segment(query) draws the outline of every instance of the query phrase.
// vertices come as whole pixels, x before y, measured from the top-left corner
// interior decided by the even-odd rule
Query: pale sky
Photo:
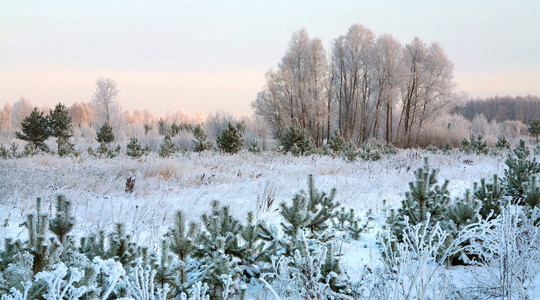
[[[118,83],[122,108],[131,110],[148,108],[158,115],[181,108],[190,113],[202,112],[207,114],[220,109],[239,115],[252,115],[250,104],[264,85],[264,74],[270,68],[275,68],[286,50],[288,42],[294,32],[304,27],[312,37],[320,37],[329,52],[331,40],[346,33],[351,24],[362,23],[377,34],[389,33],[405,44],[417,36],[427,43],[438,41],[455,64],[454,73],[458,91],[464,91],[472,96],[484,97],[496,95],[540,95],[540,1],[259,1],[16,1],[0,0],[0,105],[26,97],[33,105],[52,106],[59,101],[69,104],[90,101],[98,77],[112,78]]]

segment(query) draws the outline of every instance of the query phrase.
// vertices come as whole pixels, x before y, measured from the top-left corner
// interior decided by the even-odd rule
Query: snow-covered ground
[[[398,207],[408,188],[408,183],[414,178],[413,171],[422,166],[426,156],[432,167],[440,169],[439,180],[450,180],[449,189],[453,197],[459,196],[481,178],[489,178],[494,174],[502,175],[504,167],[504,156],[481,156],[456,153],[449,155],[437,155],[415,150],[401,150],[398,155],[387,157],[375,162],[358,161],[349,163],[340,158],[324,156],[292,157],[270,152],[255,154],[245,152],[235,155],[223,155],[209,152],[165,159],[153,155],[140,159],[122,157],[111,159],[79,158],[80,159],[45,156],[0,161],[0,237],[21,237],[25,232],[21,225],[26,214],[34,208],[36,197],[43,198],[43,207],[52,212],[52,197],[57,193],[63,193],[74,202],[77,225],[74,233],[81,235],[102,229],[111,230],[113,223],[124,222],[136,241],[148,245],[157,246],[162,235],[172,224],[172,218],[176,210],[183,210],[189,219],[196,220],[202,213],[209,211],[211,201],[218,200],[223,204],[231,206],[233,214],[244,220],[248,211],[254,211],[257,217],[279,224],[278,203],[289,200],[302,189],[307,189],[307,175],[313,173],[317,189],[325,191],[337,188],[336,198],[344,207],[356,209],[357,215],[363,215],[371,208],[375,219],[370,225],[373,229],[365,234],[358,243],[342,245],[344,254],[343,261],[352,277],[359,272],[363,264],[377,264],[379,256],[375,238],[376,231],[384,220],[383,213],[385,209]],[[127,177],[136,177],[135,189],[132,194],[124,192]],[[262,200],[269,197],[275,199],[270,209],[261,209]]]
[[[233,213],[243,220],[249,210],[255,212],[258,218],[273,219],[280,217],[276,211],[280,202],[290,200],[299,190],[307,188],[307,175],[313,173],[317,189],[325,191],[337,188],[336,199],[343,205],[360,213],[372,209],[376,217],[384,209],[398,207],[408,188],[408,183],[414,178],[413,171],[423,165],[424,157],[428,157],[431,166],[440,169],[439,180],[450,180],[449,189],[453,197],[459,196],[481,178],[489,178],[494,174],[502,175],[504,168],[504,156],[481,156],[456,153],[449,155],[436,155],[414,150],[404,150],[395,155],[373,162],[358,161],[349,163],[339,158],[324,156],[292,157],[270,152],[259,154],[245,152],[235,155],[223,155],[209,152],[165,159],[154,156],[137,159],[122,157],[110,159],[81,158],[77,159],[48,156],[37,156],[30,158],[0,160],[0,220],[2,236],[17,236],[25,230],[19,226],[24,220],[24,215],[33,209],[36,197],[42,197],[45,209],[52,210],[52,197],[57,193],[63,193],[75,203],[77,227],[75,232],[84,233],[98,229],[110,229],[114,223],[124,222],[138,242],[155,243],[171,224],[175,210],[183,210],[189,219],[197,219],[203,213],[209,210],[211,201],[218,200],[223,204],[231,206]],[[269,210],[260,209],[261,199],[272,195],[276,199]],[[128,177],[136,178],[135,191],[131,194],[125,192],[125,182]]]

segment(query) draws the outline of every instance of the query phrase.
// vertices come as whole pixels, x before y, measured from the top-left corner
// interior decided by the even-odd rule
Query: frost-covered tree
[[[540,120],[534,120],[529,126],[527,129],[527,131],[535,136],[536,143],[538,143],[538,135],[540,132]]]
[[[491,217],[495,217],[499,215],[501,210],[506,203],[504,203],[503,198],[505,191],[496,173],[493,177],[491,182],[486,183],[485,179],[481,179],[480,184],[474,182],[473,193],[474,198],[481,202],[481,208],[479,212],[483,219],[487,219],[491,214]]]
[[[245,129],[245,124],[239,123],[233,125],[230,121],[227,126],[216,139],[216,143],[218,148],[226,153],[234,154],[241,150],[243,146],[244,142],[243,136]]]
[[[196,223],[190,222],[186,229],[186,223],[184,215],[180,210],[175,215],[173,227],[169,229],[167,236],[169,240],[169,250],[176,255],[179,261],[179,269],[178,288],[181,292],[188,288],[187,282],[188,280],[187,271],[188,259],[194,252],[197,248],[196,240],[199,233],[199,228]]]
[[[415,181],[409,183],[409,191],[405,193],[405,198],[402,202],[402,206],[397,213],[408,217],[410,224],[414,225],[427,220],[429,215],[431,221],[435,222],[444,218],[444,212],[449,201],[449,193],[447,189],[448,183],[447,179],[442,185],[439,185],[437,177],[439,169],[431,169],[426,158],[424,166],[414,171]]]
[[[328,141],[328,147],[334,152],[332,153],[339,154],[345,148],[346,142],[344,138],[339,131],[340,130],[335,130],[332,135]]]
[[[107,78],[103,78],[101,77],[96,80],[96,89],[92,97],[92,102],[95,108],[95,111],[99,117],[99,121],[105,123],[109,124],[113,124],[115,120],[114,119],[119,110],[117,100],[119,92],[117,84],[114,80]]]
[[[283,153],[291,152],[294,156],[306,154],[313,149],[314,146],[311,141],[308,137],[305,132],[299,125],[297,121],[293,121],[292,125],[289,128],[284,134],[280,140],[280,146]]]
[[[211,142],[207,141],[207,136],[204,131],[202,127],[198,124],[193,130],[193,134],[195,139],[192,141],[194,142],[194,146],[193,151],[197,152],[201,152],[207,150],[211,150],[212,146]]]
[[[35,148],[43,150],[47,150],[47,147],[44,142],[51,136],[51,132],[49,127],[49,123],[47,119],[44,115],[42,111],[38,111],[37,106],[30,114],[30,115],[23,119],[21,123],[22,133],[16,131],[16,138],[29,142]]]
[[[37,197],[36,204],[36,212],[28,214],[24,225],[28,232],[28,239],[25,246],[25,250],[29,252],[33,257],[33,262],[32,269],[34,275],[44,270],[47,265],[53,265],[58,261],[61,250],[61,246],[58,241],[53,238],[47,240],[48,224],[48,215],[41,210],[41,199]]]
[[[98,142],[101,144],[109,144],[114,142],[115,138],[112,127],[111,127],[110,123],[107,122],[102,125],[97,133],[96,140]]]
[[[282,227],[284,232],[293,242],[297,242],[297,238],[300,232],[306,229],[309,234],[309,238],[313,237],[318,238],[323,236],[325,230],[329,228],[331,221],[338,213],[336,209],[340,204],[334,200],[336,191],[332,189],[329,194],[323,192],[319,192],[315,187],[313,177],[311,174],[308,179],[308,189],[307,193],[303,191],[295,195],[290,206],[285,202],[280,203],[280,213],[283,218]]]
[[[523,140],[520,140],[519,145],[513,150],[513,154],[509,154],[505,162],[507,167],[504,171],[504,176],[503,181],[506,193],[515,202],[522,205],[523,197],[527,189],[526,185],[530,181],[532,176],[538,174],[540,171],[540,165],[536,160],[536,158],[529,159],[530,151]]]
[[[49,220],[49,228],[52,233],[55,234],[61,244],[65,246],[66,238],[67,234],[72,230],[75,224],[75,218],[72,214],[73,209],[73,205],[71,201],[67,199],[64,195],[58,194],[60,195],[56,195],[55,210],[56,208],[55,217]]]
[[[163,158],[171,157],[171,156],[179,151],[178,147],[172,142],[171,138],[168,134],[163,140],[160,146],[159,152],[158,152],[160,157],[165,157]]]
[[[329,117],[331,106],[328,90],[328,64],[325,51],[321,40],[317,38],[310,38],[306,30],[302,29],[293,34],[285,54],[276,70],[269,70],[266,75],[266,87],[257,95],[257,99],[252,104],[256,114],[268,123],[277,138],[281,138],[289,126],[296,120],[298,125],[317,146],[321,146],[323,139],[329,135],[330,125]]]
[[[58,103],[54,110],[50,110],[48,117],[51,134],[52,136],[57,138],[57,151],[61,156],[69,153],[73,151],[73,145],[69,142],[69,138],[72,137],[72,118],[69,112],[64,104]]]
[[[126,146],[126,154],[131,157],[134,158],[139,158],[149,153],[150,149],[148,146],[147,146],[143,148],[142,145],[136,137],[131,137],[130,140]]]

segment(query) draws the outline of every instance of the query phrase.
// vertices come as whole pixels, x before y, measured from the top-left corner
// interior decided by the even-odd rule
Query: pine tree
[[[201,152],[207,150],[211,150],[212,146],[211,142],[206,141],[207,137],[207,136],[204,131],[200,125],[197,125],[193,130],[193,134],[195,139],[193,140],[194,144],[194,146],[193,151],[197,152]]]
[[[503,150],[510,149],[510,144],[504,135],[499,135],[497,141],[494,146],[495,148],[499,150]]]
[[[346,223],[351,223],[354,219],[354,211],[355,210],[351,209],[347,212],[344,207],[341,207],[335,218],[334,227],[339,230],[345,230],[346,228]]]
[[[48,118],[51,132],[52,136],[57,137],[57,150],[59,155],[63,156],[72,152],[73,152],[73,145],[69,142],[69,138],[72,137],[72,118],[64,104],[58,103],[54,110],[50,110]]]
[[[66,236],[73,228],[75,224],[75,218],[72,214],[72,202],[63,195],[57,195],[56,198],[55,208],[56,210],[55,217],[49,221],[49,228],[51,232],[55,234],[61,244],[65,245],[66,240]]]
[[[331,150],[336,154],[341,153],[341,151],[345,148],[346,142],[344,138],[341,134],[339,130],[335,130],[333,134],[328,141],[328,145]]]
[[[158,121],[158,133],[161,135],[167,135],[167,128],[166,123],[164,119],[160,118]]]
[[[513,201],[518,204],[523,204],[523,197],[527,189],[526,185],[530,180],[532,176],[538,174],[540,171],[540,165],[534,157],[532,160],[528,159],[530,152],[524,141],[520,140],[519,144],[513,151],[513,155],[509,153],[505,163],[507,167],[504,171],[504,176],[503,181],[506,192],[506,195],[510,196]]]
[[[97,133],[97,135],[96,140],[101,144],[109,144],[114,142],[115,141],[115,137],[113,133],[113,130],[110,124],[106,122],[102,125]]]
[[[349,233],[350,237],[354,240],[358,241],[359,240],[361,235],[367,228],[367,222],[362,225],[360,225],[360,219],[356,218],[345,228],[349,231]]]
[[[170,253],[169,245],[167,239],[162,239],[161,252],[158,264],[154,267],[156,271],[154,279],[156,283],[156,286],[162,290],[167,286],[173,290],[176,284],[176,278],[179,267],[179,265],[173,262],[173,257]]]
[[[262,150],[260,146],[259,145],[257,140],[253,139],[250,143],[248,149],[249,152],[254,153],[260,153]]]
[[[40,111],[35,107],[31,114],[25,118],[21,121],[22,133],[16,131],[16,136],[17,138],[31,143],[36,149],[40,149],[46,152],[48,149],[44,142],[51,136],[51,132],[49,128],[49,123],[47,119],[44,115],[42,111]]]
[[[536,143],[538,143],[538,135],[540,132],[540,120],[535,120],[531,122],[531,123],[527,129],[527,131],[535,136]]]
[[[487,142],[483,140],[483,136],[481,135],[475,136],[477,135],[471,134],[470,136],[470,140],[464,139],[461,142],[462,149],[461,150],[468,154],[470,153],[481,154],[487,154],[488,152]]]
[[[246,247],[246,252],[244,262],[246,265],[254,263],[256,259],[260,254],[262,250],[263,244],[259,243],[260,239],[259,230],[259,226],[254,223],[254,217],[252,212],[248,212],[246,225],[242,227],[241,236],[246,244],[245,249]],[[254,275],[253,273],[249,275]]]
[[[343,159],[347,161],[348,162],[353,162],[357,159],[360,154],[356,146],[353,142],[349,141],[345,146],[342,151],[342,153]]]
[[[144,132],[146,136],[152,129],[152,125],[148,123],[145,123],[144,126]]]
[[[479,212],[483,219],[487,219],[491,214],[490,218],[494,218],[499,215],[504,204],[502,201],[505,191],[501,185],[498,177],[495,173],[491,183],[486,183],[485,179],[481,179],[480,184],[474,183],[473,192],[474,198],[480,201],[481,205]]]
[[[537,181],[536,176],[533,176],[530,181],[528,185],[527,190],[524,196],[524,202],[530,210],[532,210],[536,207],[540,208],[540,187],[537,186]]]
[[[170,157],[175,153],[179,151],[177,146],[172,142],[171,137],[167,135],[163,140],[163,141],[160,146],[159,155],[161,157],[166,158]]]
[[[290,153],[296,156],[299,155],[303,155],[309,153],[314,147],[312,142],[308,138],[305,132],[300,127],[295,119],[292,124],[284,135],[280,140],[280,145],[282,153],[292,152]]]
[[[469,190],[467,190],[463,198],[459,198],[453,203],[448,207],[446,216],[451,225],[449,226],[453,236],[457,236],[463,227],[467,225],[471,224],[477,221],[478,211],[479,213],[481,205],[480,201],[473,198]]]
[[[328,242],[326,245],[326,250],[324,263],[321,265],[321,269],[322,281],[328,283],[330,287],[334,292],[341,293],[347,293],[348,288],[346,283],[338,278],[343,272],[340,266],[339,262],[339,258],[335,257],[332,243]]]
[[[216,142],[218,148],[226,153],[233,154],[237,153],[242,149],[244,142],[243,138],[243,134],[245,130],[245,126],[241,123],[237,123],[236,126],[229,122],[227,128],[217,137]]]
[[[443,213],[449,201],[449,193],[447,189],[448,183],[447,179],[442,185],[437,185],[438,181],[437,179],[438,169],[430,169],[427,158],[426,157],[424,167],[417,169],[414,173],[415,177],[415,181],[409,183],[409,191],[405,193],[405,198],[402,202],[402,206],[397,213],[402,216],[408,216],[410,224],[414,225],[427,220],[428,212],[430,216],[430,222],[435,222],[444,218]]]
[[[48,265],[52,265],[58,261],[61,250],[61,246],[53,237],[47,241],[47,235],[48,215],[41,212],[41,198],[37,198],[36,203],[36,212],[28,215],[24,224],[28,232],[28,238],[25,250],[29,252],[33,257],[33,262],[32,269],[34,275],[40,272]]]
[[[295,240],[302,229],[306,228],[313,237],[320,237],[329,226],[330,220],[337,215],[336,209],[340,204],[334,201],[336,191],[333,188],[328,196],[325,192],[318,192],[314,186],[313,176],[309,174],[308,181],[308,191],[307,195],[303,191],[295,196],[291,205],[289,207],[284,201],[280,205],[280,213],[285,221],[281,223],[284,233],[288,235],[291,239]]]
[[[112,258],[122,263],[124,267],[130,266],[133,267],[135,266],[136,254],[139,253],[135,244],[131,240],[131,236],[126,234],[125,229],[125,225],[121,223],[117,223],[113,232],[109,236],[109,245],[108,249],[106,253],[106,258]]]
[[[221,206],[218,201],[213,201],[211,205],[212,209],[210,214],[203,214],[201,217],[203,226],[205,230],[199,235],[199,243],[203,246],[195,253],[200,257],[218,250],[222,247],[225,254],[231,255],[242,259],[245,258],[246,248],[240,245],[240,234],[242,230],[242,225],[240,221],[233,217],[230,213],[230,208],[227,206]]]
[[[179,271],[180,272],[179,279],[179,288],[181,293],[187,289],[186,283],[187,279],[186,270],[188,257],[197,249],[197,246],[195,240],[199,233],[199,229],[196,223],[190,223],[188,228],[186,229],[184,214],[180,211],[175,214],[174,227],[170,228],[167,234],[169,241],[169,249],[176,255],[180,262]]]
[[[126,146],[126,154],[131,157],[134,158],[139,158],[144,155],[148,154],[148,153],[150,149],[147,147],[143,148],[141,144],[137,138],[135,137],[131,137],[130,140]]]

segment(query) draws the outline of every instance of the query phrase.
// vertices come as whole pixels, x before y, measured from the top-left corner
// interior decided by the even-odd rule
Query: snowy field
[[[166,159],[152,155],[138,160],[122,157],[111,159],[82,158],[78,159],[41,156],[11,160],[0,160],[0,223],[0,235],[6,237],[25,238],[26,231],[21,225],[26,214],[34,209],[36,197],[42,197],[44,205],[51,213],[53,209],[52,198],[56,193],[63,193],[74,202],[77,222],[74,234],[81,235],[96,232],[100,229],[110,231],[115,223],[125,223],[129,232],[137,242],[158,248],[161,237],[172,224],[175,210],[183,210],[189,219],[198,220],[201,214],[210,210],[210,202],[218,199],[222,204],[231,206],[232,213],[244,221],[248,211],[253,211],[258,219],[263,219],[275,224],[279,224],[278,204],[283,201],[290,201],[294,195],[302,189],[307,189],[307,175],[313,173],[317,189],[328,192],[335,187],[337,191],[336,200],[346,207],[354,209],[360,217],[372,209],[374,219],[369,225],[371,229],[363,235],[360,241],[342,245],[344,267],[350,277],[357,279],[364,265],[380,265],[380,256],[375,237],[385,220],[385,210],[399,207],[410,182],[414,179],[413,171],[422,166],[426,156],[432,168],[440,168],[439,180],[449,179],[449,189],[453,198],[461,195],[481,178],[491,178],[493,174],[503,175],[504,165],[504,156],[489,156],[465,155],[457,152],[450,155],[432,154],[415,150],[401,150],[398,155],[383,158],[373,162],[358,161],[349,163],[340,158],[324,156],[295,157],[269,152],[256,155],[246,152],[235,155],[223,155],[210,152]],[[132,194],[125,193],[125,182],[128,177],[136,178],[135,188]],[[263,199],[275,199],[268,210]]]
[[[439,180],[448,179],[452,197],[461,196],[466,189],[472,189],[473,183],[481,178],[491,178],[493,174],[503,175],[504,165],[504,156],[481,156],[456,153],[449,155],[436,155],[414,150],[401,150],[399,154],[371,162],[358,161],[349,163],[341,159],[324,156],[293,157],[275,153],[252,154],[247,151],[236,155],[223,155],[210,152],[166,159],[152,155],[138,160],[124,157],[108,159],[82,158],[78,159],[41,156],[11,160],[0,160],[0,229],[0,236],[18,237],[25,232],[20,225],[24,220],[24,216],[34,208],[36,198],[41,197],[45,206],[52,212],[52,197],[57,193],[62,193],[74,202],[77,221],[75,234],[94,232],[98,229],[110,230],[114,223],[124,222],[135,240],[144,244],[157,245],[161,236],[172,223],[173,214],[177,210],[183,210],[189,219],[197,220],[202,213],[209,211],[211,201],[216,200],[231,207],[235,216],[243,220],[248,211],[253,211],[258,218],[270,220],[279,218],[277,209],[280,202],[289,200],[302,189],[307,189],[307,175],[313,173],[317,189],[328,192],[333,188],[337,189],[336,200],[346,207],[355,209],[359,216],[371,209],[381,222],[383,209],[398,207],[408,188],[408,183],[414,179],[413,171],[422,166],[427,156],[432,167],[440,169]],[[137,178],[133,194],[125,193],[125,182],[128,177]],[[261,209],[263,199],[269,197],[275,199],[270,209]]]

